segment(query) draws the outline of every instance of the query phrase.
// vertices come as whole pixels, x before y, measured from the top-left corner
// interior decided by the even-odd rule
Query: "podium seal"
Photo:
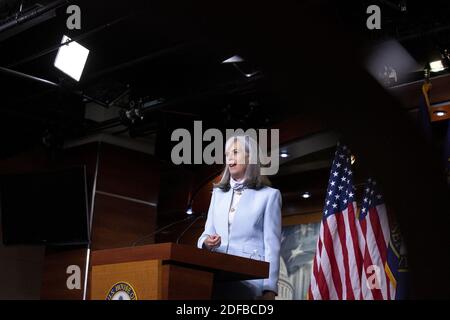
[[[107,295],[106,300],[138,300],[137,295],[134,289],[129,283],[125,282],[118,282],[112,286]]]

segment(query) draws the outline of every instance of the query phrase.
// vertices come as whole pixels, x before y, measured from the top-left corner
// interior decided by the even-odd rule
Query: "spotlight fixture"
[[[353,165],[355,163],[356,159],[357,158],[353,155],[351,155],[351,165]]]
[[[238,55],[235,55],[221,62],[224,64],[229,63],[236,63],[243,62],[244,60],[243,58]]]
[[[290,156],[289,155],[287,152],[284,151],[280,153],[280,157],[282,158],[286,158]]]
[[[302,198],[307,199],[311,197],[311,196],[310,192],[305,192],[302,194]]]
[[[64,35],[61,42],[61,43],[65,45],[60,46],[56,58],[54,62],[54,66],[75,80],[79,81],[81,77],[87,58],[89,54],[89,50],[78,43],[74,41],[64,44],[65,43],[72,40],[70,38]]]
[[[193,214],[193,211],[191,207],[190,207],[186,210],[186,214],[191,215]]]
[[[441,117],[445,116],[447,113],[446,111],[442,110],[438,110],[433,112],[436,116]]]
[[[433,72],[439,72],[444,70],[445,68],[441,60],[435,60],[437,61],[430,62],[430,71]]]

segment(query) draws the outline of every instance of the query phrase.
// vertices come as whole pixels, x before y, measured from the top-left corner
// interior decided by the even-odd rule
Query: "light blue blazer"
[[[278,293],[277,283],[279,274],[281,233],[281,195],[279,190],[269,187],[264,187],[258,190],[252,189],[245,189],[240,198],[230,231],[228,227],[228,216],[232,198],[233,188],[225,192],[218,188],[213,189],[210,205],[204,231],[198,240],[198,247],[202,248],[207,235],[217,234],[221,236],[221,245],[215,251],[243,257],[264,260],[270,263],[269,278],[262,280],[251,280],[246,282],[252,284],[254,295],[261,295],[263,290],[270,290]]]

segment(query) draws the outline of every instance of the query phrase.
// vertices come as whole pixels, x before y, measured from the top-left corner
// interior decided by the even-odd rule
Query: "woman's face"
[[[234,180],[239,180],[244,177],[247,164],[247,158],[245,154],[245,150],[239,141],[233,141],[225,152],[226,162],[230,173]]]

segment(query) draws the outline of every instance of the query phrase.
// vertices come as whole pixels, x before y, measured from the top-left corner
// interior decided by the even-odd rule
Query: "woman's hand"
[[[221,238],[219,235],[215,234],[213,235],[208,235],[204,242],[205,247],[209,250],[211,250],[220,246],[221,242]]]

